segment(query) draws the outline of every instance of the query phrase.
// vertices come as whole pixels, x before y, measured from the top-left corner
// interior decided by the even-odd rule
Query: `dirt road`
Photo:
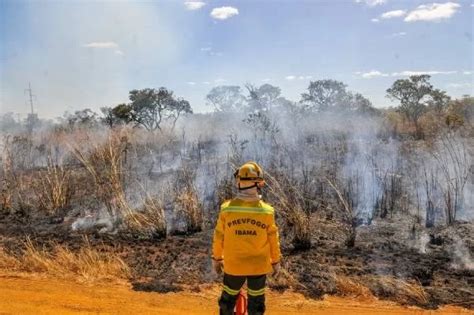
[[[161,294],[132,291],[127,285],[111,285],[105,286],[80,284],[42,278],[32,278],[5,276],[0,275],[0,314],[163,314],[189,314],[204,315],[217,314],[216,301],[219,294],[219,288],[213,287],[198,293],[186,292]],[[321,301],[307,300],[301,294],[289,293],[282,294],[271,292],[267,295],[268,315],[297,314],[301,315],[318,314],[333,315],[378,314],[474,314],[466,310],[449,306],[436,311],[428,311],[415,308],[405,308],[386,302],[370,300],[359,300],[331,297]]]

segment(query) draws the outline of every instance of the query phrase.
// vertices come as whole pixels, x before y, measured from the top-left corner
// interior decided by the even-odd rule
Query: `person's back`
[[[239,191],[238,195],[234,199],[227,201],[222,204],[214,234],[213,247],[213,257],[215,271],[219,272],[224,268],[224,285],[222,294],[219,300],[220,314],[225,315],[232,314],[239,291],[246,280],[248,288],[248,307],[249,315],[263,314],[265,310],[264,296],[266,275],[274,269],[279,269],[280,254],[278,230],[275,221],[273,207],[261,200],[257,190],[264,186],[263,171],[255,162],[246,162],[235,174]]]

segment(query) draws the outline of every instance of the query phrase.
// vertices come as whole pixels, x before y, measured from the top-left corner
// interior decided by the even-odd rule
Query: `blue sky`
[[[328,1],[269,0],[227,1],[215,0],[134,2],[114,1],[1,1],[0,6],[0,112],[29,112],[24,90],[31,81],[38,113],[43,117],[57,117],[68,111],[86,108],[97,109],[127,101],[128,90],[164,86],[174,90],[176,94],[189,100],[196,111],[212,110],[205,103],[205,95],[215,85],[272,84],[281,87],[285,97],[297,101],[311,80],[331,78],[345,82],[350,90],[362,93],[378,107],[393,105],[385,96],[385,91],[394,80],[421,72],[432,73],[432,84],[456,97],[466,94],[474,95],[473,66],[473,22],[474,6],[471,1],[437,1],[353,0]]]

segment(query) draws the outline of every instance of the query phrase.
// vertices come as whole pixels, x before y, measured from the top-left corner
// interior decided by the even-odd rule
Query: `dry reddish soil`
[[[219,288],[215,285],[197,293],[189,292],[168,293],[164,294],[132,291],[130,287],[119,285],[88,286],[59,280],[32,277],[24,278],[0,275],[0,296],[8,298],[0,298],[0,314],[156,314],[169,315],[190,314],[203,315],[218,314],[216,301],[219,294]],[[352,299],[333,297],[327,297],[318,301],[307,299],[301,294],[290,292],[281,293],[269,292],[267,295],[268,315],[294,314],[307,315],[324,315],[389,314],[393,315],[424,314],[473,314],[473,312],[456,307],[447,306],[435,311],[428,311],[413,307],[402,307],[389,302],[385,302],[376,300]]]

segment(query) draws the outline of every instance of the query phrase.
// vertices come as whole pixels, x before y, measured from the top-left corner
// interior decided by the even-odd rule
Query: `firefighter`
[[[264,187],[265,183],[262,169],[257,163],[250,161],[241,166],[234,174],[238,191],[234,199],[224,202],[221,207],[213,238],[212,258],[214,270],[219,274],[224,271],[223,290],[219,301],[220,315],[232,315],[238,295],[243,284],[247,281],[248,315],[259,315],[265,313],[265,289],[266,275],[271,272],[278,273],[280,266],[280,249],[278,229],[275,222],[274,211],[273,207],[261,200],[260,189]]]

